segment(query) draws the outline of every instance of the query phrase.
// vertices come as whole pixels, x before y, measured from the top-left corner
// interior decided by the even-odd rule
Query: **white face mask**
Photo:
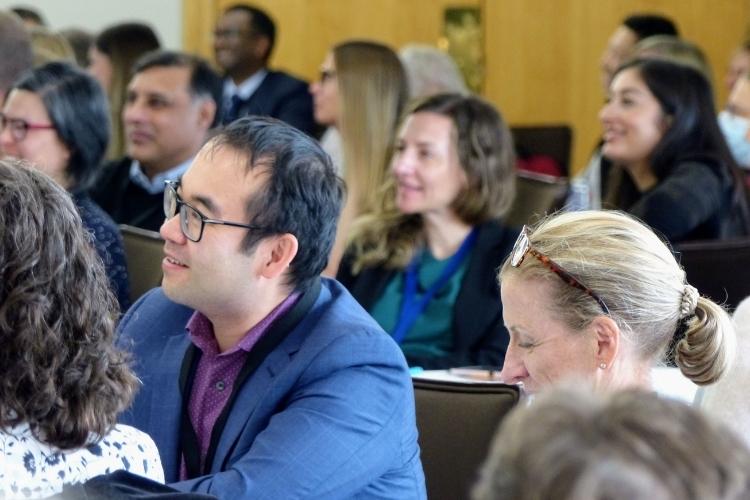
[[[748,131],[750,130],[750,120],[736,115],[728,111],[724,110],[719,113],[718,120],[721,129],[731,152],[735,160],[741,168],[750,170],[750,143],[747,138]]]

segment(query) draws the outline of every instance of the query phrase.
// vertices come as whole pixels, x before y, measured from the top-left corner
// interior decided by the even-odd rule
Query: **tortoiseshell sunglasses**
[[[535,249],[531,246],[529,230],[525,225],[515,243],[511,254],[510,263],[512,267],[519,268],[527,254],[531,254],[535,257],[546,267],[556,274],[567,284],[584,292],[593,298],[598,304],[604,313],[610,315],[609,309],[602,299],[592,290],[583,284],[576,278],[561,267],[548,257]]]

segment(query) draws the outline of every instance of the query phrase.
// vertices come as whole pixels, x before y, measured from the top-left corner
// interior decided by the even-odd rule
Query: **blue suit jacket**
[[[255,91],[239,108],[238,117],[253,115],[268,116],[279,119],[313,136],[318,136],[321,129],[315,123],[313,113],[313,99],[308,90],[308,83],[283,72],[269,70],[259,87]],[[224,100],[229,98],[225,95]],[[227,119],[223,118],[224,123]]]
[[[307,314],[268,356],[240,389],[221,436],[208,475],[172,484],[177,489],[215,494],[220,498],[387,498],[414,499],[426,496],[417,440],[412,383],[401,351],[337,281],[323,279],[320,293]],[[184,355],[190,343],[184,328],[193,311],[170,301],[159,288],[139,299],[120,323],[120,343],[133,349],[135,368],[143,384],[130,411],[121,420],[150,434],[160,451],[167,482],[177,481],[181,457],[179,442],[182,401],[178,381]]]

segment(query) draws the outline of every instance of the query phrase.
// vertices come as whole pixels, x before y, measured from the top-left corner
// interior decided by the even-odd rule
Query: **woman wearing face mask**
[[[109,216],[91,200],[86,191],[94,180],[98,167],[106,149],[109,136],[107,101],[100,86],[93,78],[70,64],[57,62],[44,65],[25,74],[12,86],[0,115],[0,146],[3,156],[25,160],[49,176],[71,193],[86,228],[92,235],[92,242],[103,261],[114,292],[123,311],[129,306],[129,284],[122,239],[118,228]]]
[[[750,74],[743,74],[736,81],[727,101],[726,109],[720,112],[719,121],[722,131],[736,162],[744,171],[747,186],[750,179],[750,144]]]
[[[602,154],[617,166],[612,171],[604,206],[618,208],[638,217],[673,243],[690,240],[713,239],[727,236],[735,225],[747,227],[745,194],[741,183],[736,176],[736,167],[722,135],[715,116],[710,84],[700,72],[690,67],[662,60],[637,59],[620,67],[611,82],[608,101],[600,113],[604,131]]]
[[[401,346],[410,365],[433,369],[470,365],[500,366],[508,339],[497,302],[496,269],[506,257],[518,233],[517,229],[504,226],[500,219],[510,206],[515,193],[514,149],[510,131],[497,111],[489,104],[475,97],[456,94],[439,94],[416,104],[407,115],[398,132],[389,178],[386,183],[380,208],[356,221],[350,247],[337,277],[380,324]]]

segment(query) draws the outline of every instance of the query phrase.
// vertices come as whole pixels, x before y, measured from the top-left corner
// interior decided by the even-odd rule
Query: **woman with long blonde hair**
[[[347,187],[347,201],[342,214],[337,237],[327,270],[327,274],[335,274],[341,257],[352,221],[359,215],[373,211],[379,200],[379,189],[385,180],[397,122],[408,98],[408,85],[404,70],[396,54],[385,45],[373,41],[355,40],[341,43],[333,47],[323,62],[319,81],[311,85],[315,108],[315,118],[318,123],[335,128],[341,138],[342,168]]]

